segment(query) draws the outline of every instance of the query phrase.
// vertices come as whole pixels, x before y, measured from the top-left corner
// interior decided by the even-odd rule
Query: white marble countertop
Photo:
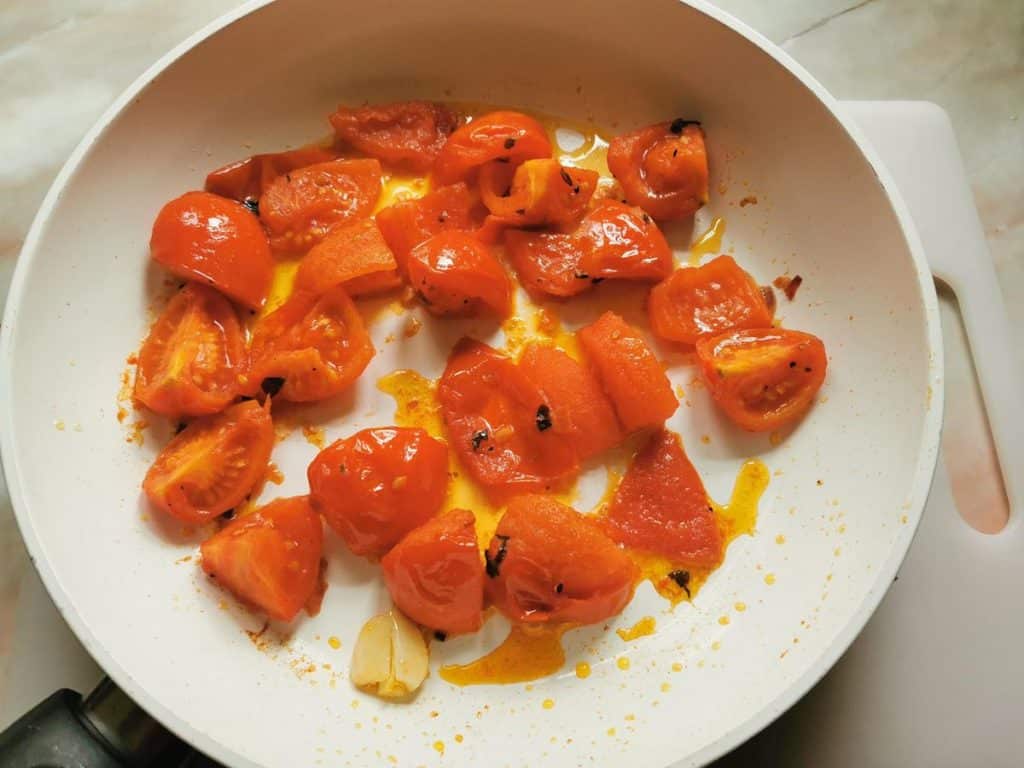
[[[940,103],[951,115],[1013,326],[1024,328],[1024,119],[1024,3],[1017,0],[859,0],[718,0],[717,4],[777,42],[841,99],[923,99]],[[238,4],[235,0],[179,0],[173,4],[149,0],[4,0],[0,17],[0,157],[0,294],[0,308],[13,266],[33,216],[55,174],[82,135],[116,96],[160,55],[213,18]],[[0,699],[8,676],[15,606],[27,572],[27,559],[4,494],[0,492]]]

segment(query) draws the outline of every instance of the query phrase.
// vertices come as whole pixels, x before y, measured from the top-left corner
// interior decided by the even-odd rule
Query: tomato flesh
[[[175,518],[189,525],[203,524],[240,504],[264,475],[270,458],[274,437],[269,402],[262,407],[256,401],[245,401],[232,406],[221,413],[196,420],[173,438],[157,457],[143,480],[143,491],[153,504]]]
[[[335,229],[303,257],[296,275],[295,288],[299,290],[308,290],[314,293],[324,293],[338,285],[344,285],[350,296],[368,295],[393,289],[401,284],[394,256],[373,219],[364,219]]]
[[[385,163],[421,173],[428,172],[443,144],[461,123],[458,115],[445,105],[422,101],[409,101],[379,105],[371,105],[357,108],[341,107],[329,117],[337,140]]]
[[[452,635],[473,632],[481,627],[483,619],[484,567],[477,544],[474,515],[466,510],[454,509],[428,521],[408,534],[382,560],[383,579],[395,604],[409,618],[426,627]]]
[[[510,620],[531,623],[547,622],[598,623],[620,613],[632,597],[638,574],[635,564],[592,520],[548,497],[527,494],[513,499],[500,521],[486,553],[486,593],[491,602]]]
[[[574,223],[581,218],[596,188],[599,173],[591,170],[563,166],[551,158],[528,159],[514,169],[510,164],[494,162],[486,164],[481,168],[479,180],[482,200],[493,215],[514,226],[560,225]]]
[[[338,155],[337,150],[316,146],[309,146],[276,153],[258,154],[237,162],[231,163],[212,172],[206,177],[205,186],[206,191],[241,202],[250,201],[258,201],[267,187],[277,177],[303,167],[336,159]]]
[[[592,280],[619,279],[646,281],[660,281],[670,274],[674,266],[672,251],[660,230],[651,218],[642,211],[614,200],[604,200],[585,217],[575,236],[585,244],[580,261],[580,271]]]
[[[533,118],[518,112],[508,111],[497,111],[480,116],[454,131],[442,147],[434,165],[433,171],[435,180],[442,185],[466,180],[476,169],[491,161],[498,161],[517,164],[529,159],[551,157],[552,146],[542,125]]]
[[[311,502],[315,508],[355,554],[377,558],[386,553],[410,531],[428,520],[439,511],[447,489],[447,447],[431,437],[423,430],[416,428],[387,427],[364,430],[324,448],[310,464],[307,472]]]
[[[467,232],[447,231],[435,235],[413,248],[408,257],[407,268],[409,282],[430,312],[436,315],[472,315],[485,308],[502,318],[511,312],[512,285],[509,276],[489,247]]]
[[[542,300],[547,296],[567,298],[589,290],[592,286],[591,280],[579,267],[583,243],[569,234],[510,230],[505,233],[504,239],[507,257],[517,272],[521,286],[536,300]]]
[[[323,547],[322,523],[306,497],[279,498],[250,514],[237,518],[201,545],[201,566],[205,572],[242,601],[255,607],[275,621],[290,622],[311,600],[320,583],[320,564]]]

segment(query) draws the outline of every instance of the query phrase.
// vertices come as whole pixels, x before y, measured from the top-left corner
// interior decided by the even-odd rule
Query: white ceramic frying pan
[[[932,281],[904,207],[877,160],[820,85],[766,40],[706,4],[660,0],[553,2],[283,0],[248,5],[204,30],[160,61],[121,97],[76,149],[41,208],[19,262],[3,323],[0,365],[0,433],[6,477],[24,538],[54,601],[87,649],[126,692],[179,735],[226,764],[245,766],[356,765],[530,765],[697,766],[737,745],[786,709],[829,669],[865,623],[892,581],[917,526],[936,457],[942,409],[940,330]],[[763,283],[787,271],[805,278],[796,301],[779,305],[785,324],[822,336],[830,352],[830,372],[818,405],[783,442],[742,434],[718,417],[704,391],[688,387],[696,370],[674,362],[670,374],[690,395],[673,419],[712,496],[724,501],[743,458],[759,455],[773,472],[754,536],[739,538],[696,600],[673,611],[645,585],[614,628],[653,614],[659,631],[629,644],[600,627],[569,633],[564,672],[534,684],[456,688],[432,675],[414,703],[387,704],[354,691],[345,674],[360,624],[387,601],[375,569],[332,545],[325,607],[317,618],[300,620],[286,644],[246,636],[261,625],[201,578],[192,560],[197,542],[160,524],[140,500],[139,481],[164,439],[154,425],[140,449],[115,417],[120,374],[151,320],[146,312],[162,276],[147,260],[148,229],[162,202],[201,183],[207,170],[251,153],[300,144],[326,133],[325,117],[337,103],[409,97],[446,98],[518,106],[623,130],[678,115],[702,120],[709,138],[714,190],[694,229],[720,214],[729,222],[725,247]],[[381,340],[403,320],[385,314],[374,328],[380,352],[345,405],[310,409],[332,439],[392,420],[393,402],[374,387],[377,377],[399,366],[437,375],[456,329],[387,345]],[[316,450],[295,433],[274,452],[287,481],[264,497],[305,492],[305,466]],[[434,646],[432,664],[472,659],[501,640],[506,626],[494,618],[480,635]],[[579,658],[594,669],[584,681],[572,672]]]

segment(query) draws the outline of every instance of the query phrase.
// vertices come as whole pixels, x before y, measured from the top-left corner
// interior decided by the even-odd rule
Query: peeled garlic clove
[[[360,687],[375,687],[390,676],[392,665],[392,637],[394,622],[388,614],[379,614],[366,622],[360,632],[354,648],[350,671],[351,682]]]
[[[364,625],[357,639],[353,654],[350,676],[355,685],[383,697],[390,698],[403,697],[415,691],[426,677],[428,669],[428,654],[426,645],[418,628],[396,609],[373,617]]]
[[[427,676],[428,670],[428,650],[420,629],[400,612],[394,609],[390,613],[394,622],[394,630],[392,649],[392,676],[396,683],[408,693],[416,690]]]

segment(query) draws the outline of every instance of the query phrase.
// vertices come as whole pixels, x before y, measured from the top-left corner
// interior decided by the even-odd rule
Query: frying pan
[[[904,206],[873,153],[820,85],[768,41],[705,3],[651,0],[551,3],[544,0],[355,3],[348,0],[284,0],[246,5],[211,25],[163,58],[119,99],[76,149],[42,205],[18,263],[0,336],[0,439],[5,473],[22,534],[52,598],[83,644],[123,690],[175,733],[221,762],[238,766],[355,765],[581,765],[690,766],[705,763],[752,735],[797,700],[840,656],[880,602],[914,535],[935,465],[942,410],[940,330],[932,281]],[[260,632],[264,625],[200,577],[193,557],[198,539],[160,519],[140,498],[139,482],[168,431],[154,420],[140,448],[116,417],[119,377],[147,327],[164,277],[147,262],[148,229],[162,202],[199,184],[207,170],[255,152],[297,145],[326,133],[324,116],[339,102],[383,101],[411,96],[515,105],[621,131],[675,115],[702,120],[709,137],[713,196],[692,227],[699,233],[715,214],[727,219],[725,247],[763,283],[785,272],[805,278],[796,300],[779,305],[785,324],[821,335],[830,351],[830,374],[816,406],[799,426],[779,439],[742,434],[719,418],[683,355],[660,349],[689,402],[672,419],[714,498],[725,501],[742,460],[759,455],[773,472],[753,536],[740,537],[694,602],[672,610],[645,585],[619,620],[566,635],[567,664],[561,673],[530,685],[454,687],[436,677],[437,664],[476,658],[499,641],[508,627],[494,617],[479,635],[433,645],[432,675],[414,701],[396,705],[362,695],[345,678],[358,627],[387,601],[375,569],[330,540],[327,598],[320,616]],[[379,376],[399,367],[437,376],[452,341],[464,332],[501,340],[493,328],[435,323],[410,341],[384,342],[405,320],[383,310],[373,323],[379,354],[350,397],[292,413],[295,419],[323,425],[328,440],[392,420],[394,403],[374,387]],[[304,468],[316,450],[297,430],[274,450],[286,482],[264,490],[263,499],[305,492]],[[627,644],[611,631],[649,614],[657,619],[656,633]],[[602,479],[598,469],[584,478],[579,507],[594,501]],[[579,659],[589,662],[593,674],[580,680],[572,670]],[[584,321],[591,307],[567,311],[569,324]],[[692,233],[673,231],[673,244],[684,249]]]

